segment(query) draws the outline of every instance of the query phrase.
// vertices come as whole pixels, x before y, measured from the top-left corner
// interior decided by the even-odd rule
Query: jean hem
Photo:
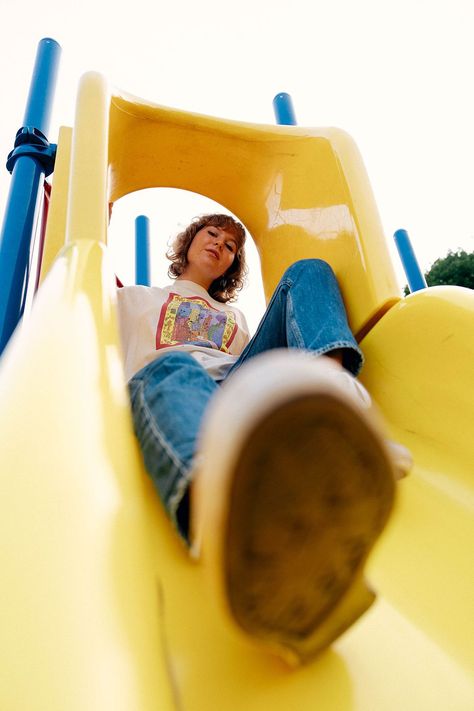
[[[189,542],[184,533],[180,530],[177,518],[177,510],[193,477],[194,467],[186,468],[171,448],[150,413],[146,399],[143,394],[145,381],[141,379],[136,381],[137,389],[132,401],[138,398],[140,411],[145,419],[152,437],[158,442],[163,454],[167,457],[169,465],[168,478],[171,482],[167,496],[161,492],[160,487],[153,473],[153,468],[145,462],[145,467],[152,480],[162,502],[178,534],[189,548]],[[142,453],[144,457],[144,447],[141,446]]]
[[[354,346],[354,343],[350,341],[341,340],[335,341],[317,349],[306,351],[316,356],[321,356],[335,350],[342,349],[350,350],[354,357],[353,359],[356,363],[355,367],[348,367],[343,363],[344,367],[349,370],[355,378],[360,372],[365,362],[365,358],[361,350]]]

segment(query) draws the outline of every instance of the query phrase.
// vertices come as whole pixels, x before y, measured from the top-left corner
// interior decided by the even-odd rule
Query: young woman
[[[177,238],[170,253],[170,275],[176,280],[166,288],[134,286],[118,289],[120,323],[135,429],[147,468],[173,524],[188,546],[199,533],[194,504],[196,487],[206,499],[206,490],[222,489],[223,531],[223,572],[230,609],[241,629],[300,660],[313,655],[359,616],[374,598],[366,593],[355,600],[352,589],[370,549],[386,522],[393,500],[394,460],[368,413],[371,398],[355,379],[363,363],[363,355],[349,328],[337,281],[328,263],[313,259],[299,261],[285,270],[255,335],[250,339],[244,315],[230,304],[243,283],[245,229],[230,216],[215,214],[198,218]]]

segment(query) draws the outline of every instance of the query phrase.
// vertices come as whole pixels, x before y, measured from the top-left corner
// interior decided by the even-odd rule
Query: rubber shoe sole
[[[225,588],[232,615],[241,629],[276,651],[291,663],[301,663],[316,655],[352,624],[370,606],[375,596],[364,583],[362,575],[364,562],[388,519],[394,501],[394,474],[383,440],[368,418],[337,395],[322,393],[299,397],[281,404],[254,425],[236,461],[232,478],[223,555]]]

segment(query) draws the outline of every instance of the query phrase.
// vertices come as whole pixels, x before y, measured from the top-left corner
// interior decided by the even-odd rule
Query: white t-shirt
[[[186,350],[204,367],[212,378],[222,380],[249,341],[249,330],[243,313],[237,308],[215,301],[204,288],[188,280],[177,280],[165,288],[138,286],[128,286],[117,289],[120,329],[127,381],[142,368],[164,353],[174,350]]]

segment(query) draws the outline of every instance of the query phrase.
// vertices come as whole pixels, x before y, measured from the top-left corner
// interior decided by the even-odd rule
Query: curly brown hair
[[[237,251],[233,262],[225,274],[212,282],[208,290],[210,296],[219,302],[224,303],[235,300],[237,292],[243,287],[247,271],[246,267],[244,246],[246,237],[244,226],[229,215],[223,214],[209,214],[194,218],[190,225],[182,232],[178,234],[166,256],[172,262],[168,270],[168,274],[172,279],[182,275],[188,263],[187,254],[190,246],[197,232],[208,226],[218,227],[232,234],[237,241]]]

